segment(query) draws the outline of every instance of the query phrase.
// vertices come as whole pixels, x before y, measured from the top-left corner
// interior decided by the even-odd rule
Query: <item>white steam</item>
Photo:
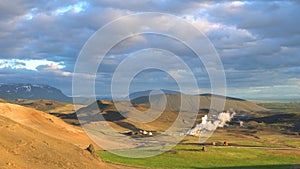
[[[202,132],[205,131],[213,131],[217,129],[217,127],[223,127],[229,125],[226,123],[231,121],[231,119],[237,114],[232,110],[228,111],[219,113],[217,118],[214,120],[208,121],[208,117],[206,114],[203,118],[202,116],[202,122],[198,124],[192,129],[190,129],[187,133],[187,135],[190,135],[200,137]]]

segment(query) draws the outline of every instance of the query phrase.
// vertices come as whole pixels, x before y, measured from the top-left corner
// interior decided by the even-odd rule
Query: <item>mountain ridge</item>
[[[189,108],[189,105],[195,105],[199,104],[199,109],[205,110],[209,111],[212,107],[211,106],[212,97],[216,102],[217,104],[221,104],[225,101],[224,109],[226,110],[233,109],[236,111],[264,111],[268,110],[250,101],[245,100],[243,99],[231,97],[212,94],[187,95],[183,94],[185,100],[181,100],[181,94],[166,94],[165,96],[167,100],[166,104],[166,108],[171,110],[174,111],[179,111],[181,108],[181,104],[182,104],[186,107],[187,105],[187,109],[192,109],[194,108]],[[161,104],[164,104],[164,98],[159,95],[151,95],[151,102],[156,106],[161,107],[165,107]],[[149,96],[142,96],[131,100],[131,103],[136,104],[144,104],[149,105],[150,103]],[[220,109],[215,111],[224,111]],[[196,103],[197,100],[199,100],[199,103]],[[200,98],[195,98],[195,97],[199,97]],[[219,107],[223,107],[221,106],[216,106]]]
[[[42,99],[58,101],[63,102],[72,102],[72,98],[67,96],[60,90],[54,87],[48,85],[40,84],[19,83],[9,83],[5,84],[3,83],[1,84],[0,85],[0,98],[7,100],[25,99],[34,100]]]
[[[222,98],[226,97],[224,98],[228,99],[235,100],[245,101],[245,99],[237,98],[238,97],[225,96],[217,94],[207,93],[195,94],[191,94],[181,93],[183,92],[172,90],[161,89],[157,90],[149,90],[134,92],[130,93],[128,97],[130,100],[135,99],[139,97],[145,96],[149,96],[152,91],[161,91],[165,94],[183,94],[187,95],[204,96],[212,96]]]

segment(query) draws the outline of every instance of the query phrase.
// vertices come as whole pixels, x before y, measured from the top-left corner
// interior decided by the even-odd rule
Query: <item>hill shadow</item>
[[[273,115],[264,117],[249,119],[252,120],[253,120],[259,123],[264,122],[268,124],[271,124],[281,122],[289,122],[297,116],[296,114],[275,114],[277,115]]]
[[[94,122],[98,122],[105,121],[112,122],[122,127],[132,131],[138,131],[141,129],[139,128],[138,128],[134,125],[127,122],[121,121],[122,120],[126,119],[125,117],[121,115],[118,111],[107,111],[104,113],[84,113],[80,114],[80,118],[82,126],[83,125],[88,124]],[[63,118],[71,118],[78,119],[76,113],[73,113],[72,115],[60,117]]]
[[[107,111],[107,112],[103,114],[103,113],[86,113],[77,113],[80,117],[79,119],[82,121],[85,121],[85,124],[89,123],[94,122],[104,121],[115,122],[125,119],[126,118],[119,113],[120,112],[114,111]],[[74,114],[73,112],[72,116],[68,116],[74,118],[76,116],[77,119],[77,116],[75,112]]]
[[[289,130],[295,132],[300,132],[300,123],[298,119],[299,119],[300,115],[293,113],[288,114],[286,113],[279,113],[281,114],[277,114],[263,117],[253,118],[248,119],[247,121],[255,121],[259,123],[274,124],[292,124],[289,126],[282,126],[285,130]]]
[[[140,129],[141,128],[137,128],[135,125],[125,122],[124,122],[119,121],[115,122],[116,124],[124,128],[126,128],[132,131],[139,131]]]

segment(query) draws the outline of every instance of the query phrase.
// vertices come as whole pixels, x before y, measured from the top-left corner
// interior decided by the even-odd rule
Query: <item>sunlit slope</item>
[[[45,168],[49,169],[66,168],[80,168],[84,169],[105,168],[109,168],[100,159],[93,156],[88,152],[70,143],[51,137],[47,135],[43,134],[39,131],[23,125],[0,115],[0,152],[1,156],[0,161],[0,169],[38,169]]]
[[[30,108],[8,103],[0,103],[0,115],[10,119],[19,123],[23,125],[28,126],[42,133],[52,137],[72,143],[81,147],[85,148],[92,142],[84,132],[81,128],[70,125],[66,123],[62,120],[56,117],[46,113]]]

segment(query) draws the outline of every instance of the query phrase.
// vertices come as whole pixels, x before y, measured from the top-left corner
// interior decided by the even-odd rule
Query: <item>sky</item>
[[[159,1],[153,0],[133,0],[129,1],[117,0],[88,0],[84,1],[76,0],[55,0],[51,1],[39,0],[1,0],[0,5],[0,83],[24,83],[47,84],[58,88],[68,95],[72,95],[72,76],[82,76],[82,80],[96,79],[96,94],[102,96],[109,96],[112,75],[117,66],[127,57],[133,53],[146,48],[159,48],[170,51],[180,57],[195,73],[199,88],[190,88],[189,93],[210,93],[211,89],[206,69],[201,63],[196,62],[194,54],[177,41],[165,37],[149,34],[134,36],[117,44],[105,57],[99,66],[96,76],[90,73],[82,74],[73,74],[76,62],[82,48],[89,38],[98,30],[112,21],[121,17],[128,15],[146,12],[157,12],[171,14],[188,22],[204,33],[214,46],[222,62],[226,77],[227,95],[246,99],[289,100],[300,99],[300,5],[299,1],[260,1],[256,0],[250,1],[229,1],[163,0]],[[163,88],[173,90],[179,90],[174,77],[180,78],[184,81],[188,81],[189,76],[176,66],[171,66],[167,73],[156,69],[141,71],[132,82],[130,87],[132,91]],[[145,21],[141,20],[126,23],[118,29],[129,29]],[[157,18],[152,21],[162,28],[169,23]],[[175,64],[163,59],[156,61],[170,66]],[[183,36],[189,36],[189,31],[182,30]],[[102,37],[110,39],[110,35]]]

